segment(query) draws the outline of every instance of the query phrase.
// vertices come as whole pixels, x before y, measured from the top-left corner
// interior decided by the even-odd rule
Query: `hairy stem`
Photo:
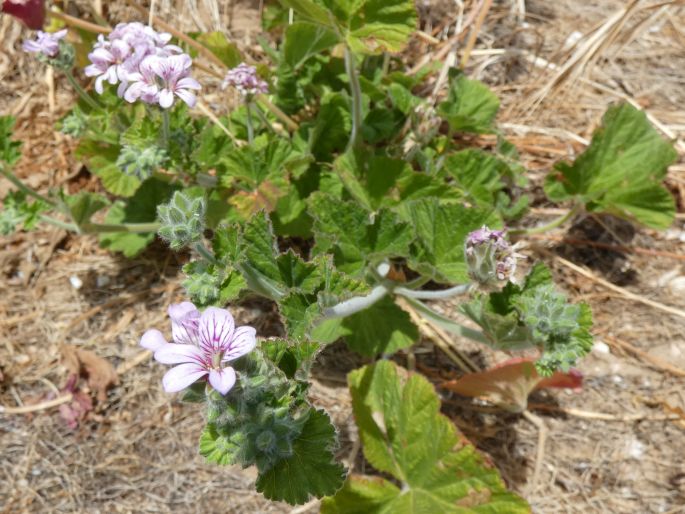
[[[27,186],[10,171],[6,169],[2,163],[0,163],[0,173],[21,191],[37,200],[44,202],[53,207],[56,205],[54,202],[40,194],[35,191]]]
[[[384,297],[388,293],[388,289],[384,285],[379,285],[374,287],[368,295],[355,297],[349,299],[325,310],[324,316],[321,321],[330,319],[346,317],[368,308]]]
[[[246,112],[247,116],[246,119],[248,135],[248,143],[252,146],[254,139],[254,130],[252,116],[251,101],[247,99],[245,104],[246,108]]]
[[[438,313],[417,299],[411,298],[407,298],[407,302],[412,305],[420,315],[430,322],[439,326],[449,332],[459,336],[465,337],[480,343],[488,344],[489,342],[482,332],[464,326]]]
[[[203,258],[211,264],[219,264],[216,258],[212,252],[201,242],[197,242],[193,245],[193,249]]]
[[[169,132],[169,115],[168,110],[162,108],[162,127],[163,145],[165,149],[168,148],[170,130]]]
[[[529,235],[543,233],[558,227],[565,223],[567,221],[571,219],[580,212],[583,204],[577,203],[565,214],[546,224],[528,229],[515,229],[508,232],[512,235]]]
[[[100,110],[101,106],[87,93],[77,81],[73,75],[70,70],[64,70],[65,75],[71,85],[78,94],[92,109],[96,110]]]
[[[362,96],[361,87],[357,70],[354,56],[350,48],[346,46],[344,51],[345,67],[350,83],[350,90],[352,102],[352,129],[348,146],[348,150],[357,147],[361,140],[362,106]]]
[[[408,298],[421,299],[443,299],[465,294],[469,291],[472,285],[473,284],[461,284],[448,289],[438,291],[414,290],[403,287],[398,287],[394,288],[393,292]]]
[[[47,215],[40,215],[40,219],[41,221],[66,230],[72,232],[79,233],[79,228],[74,224],[62,221]]]

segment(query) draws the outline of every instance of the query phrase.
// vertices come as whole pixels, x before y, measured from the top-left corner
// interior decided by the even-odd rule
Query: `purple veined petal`
[[[206,369],[200,367],[199,365],[187,363],[188,364],[181,364],[170,369],[164,376],[162,381],[165,392],[171,393],[180,391],[191,385],[208,373]]]
[[[197,99],[195,95],[189,91],[182,89],[177,89],[175,94],[191,108],[195,106]]]
[[[93,50],[88,56],[91,61],[96,64],[100,63],[104,64],[105,62],[108,65],[114,61],[114,57],[112,53],[108,49],[101,47]]]
[[[84,74],[88,77],[92,77],[97,76],[102,74],[104,70],[102,70],[102,68],[96,64],[92,64],[87,66],[84,68]]]
[[[173,104],[174,98],[174,94],[170,90],[165,88],[160,91],[159,98],[159,105],[163,108],[170,108]]]
[[[108,81],[110,85],[114,85],[118,82],[118,78],[116,68],[117,68],[114,64],[107,69],[107,70],[103,76]]]
[[[199,323],[199,338],[200,346],[207,352],[212,352],[223,351],[228,348],[232,338],[235,326],[234,318],[227,310],[214,307],[208,307],[201,315]]]
[[[254,349],[256,345],[256,331],[254,327],[247,326],[236,327],[229,345],[222,358],[222,362],[234,360],[248,353]]]
[[[236,374],[234,369],[230,367],[227,367],[219,370],[213,369],[209,371],[209,382],[214,389],[223,395],[227,394],[235,384],[236,380]]]
[[[167,72],[168,67],[166,62],[168,58],[153,55],[145,58],[141,63],[141,71],[144,66],[156,75],[162,78],[166,78],[165,76]]]
[[[182,77],[176,84],[176,88],[187,89],[193,89],[200,90],[201,86],[199,82],[195,79],[191,77]]]
[[[171,304],[168,309],[168,314],[172,322],[172,336],[175,342],[185,344],[196,344],[198,338],[197,336],[200,313],[192,302],[183,302],[178,304]]]
[[[190,344],[167,344],[157,349],[154,354],[154,358],[159,362],[165,364],[195,363],[202,366],[204,354],[197,346]]]
[[[41,51],[41,46],[34,41],[30,40],[25,40],[22,45],[23,50],[29,52],[37,52]]]
[[[145,332],[141,338],[140,345],[145,348],[154,352],[155,351],[165,345],[168,344],[162,333],[156,329],[150,329]]]
[[[136,101],[143,93],[145,87],[146,87],[144,83],[140,82],[133,82],[125,92],[124,98],[127,102],[132,103]]]
[[[67,34],[68,33],[68,29],[62,29],[62,30],[55,32],[52,34],[54,38],[60,39],[64,38]]]

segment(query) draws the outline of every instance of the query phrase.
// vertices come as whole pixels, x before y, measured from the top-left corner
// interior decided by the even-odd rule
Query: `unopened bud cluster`
[[[161,227],[158,231],[159,236],[166,240],[172,249],[179,250],[201,240],[205,226],[206,200],[202,197],[195,197],[181,191],[176,191],[169,203],[157,206],[157,214]]]
[[[151,177],[153,173],[163,166],[167,159],[167,155],[165,150],[156,146],[149,146],[143,149],[134,146],[124,145],[119,155],[116,163],[120,170],[129,176],[133,176],[143,181]]]
[[[492,230],[485,226],[470,233],[467,237],[465,244],[465,254],[469,275],[471,279],[486,289],[500,286],[504,283],[512,279],[516,269],[516,256],[513,248],[504,236],[504,231]]]
[[[290,405],[291,386],[283,373],[266,359],[260,352],[254,352],[245,359],[239,372],[234,394],[226,396],[211,393],[207,396],[208,416],[208,423],[216,435],[215,445],[223,452],[225,464],[239,464],[245,467],[256,465],[260,473],[266,472],[281,460],[291,457],[293,453],[293,443],[301,433],[303,426],[307,419],[307,414]]]
[[[536,288],[534,295],[524,295],[517,299],[516,305],[525,324],[531,329],[535,341],[559,340],[568,338],[577,327],[580,314],[580,306],[568,303],[564,295],[556,291],[553,285],[550,284]]]

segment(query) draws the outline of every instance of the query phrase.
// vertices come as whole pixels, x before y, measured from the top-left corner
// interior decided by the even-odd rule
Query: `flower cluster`
[[[139,99],[145,103],[158,104],[164,108],[172,107],[175,95],[191,107],[195,105],[196,98],[192,90],[200,90],[200,84],[190,76],[191,59],[179,46],[169,44],[172,35],[165,33],[159,33],[150,27],[138,22],[118,24],[106,38],[100,35],[89,58],[93,64],[86,67],[85,74],[90,77],[96,77],[95,89],[99,94],[103,93],[103,84],[106,80],[111,85],[119,84],[117,94],[131,103]]]
[[[467,237],[465,245],[465,254],[471,278],[483,286],[492,286],[504,281],[511,280],[516,270],[517,258],[513,248],[505,238],[503,230],[490,230],[487,226],[483,227],[470,233]]]
[[[260,93],[268,93],[268,84],[257,75],[256,67],[242,63],[227,72],[222,85],[223,90],[229,86],[235,87],[241,94],[246,97],[253,96]]]
[[[36,40],[25,40],[22,46],[25,51],[33,53],[39,53],[46,57],[51,58],[56,57],[60,50],[60,41],[67,35],[67,28],[53,33],[44,32],[39,30],[36,35]]]
[[[227,394],[236,382],[236,371],[226,364],[252,351],[256,345],[255,328],[248,326],[235,327],[234,319],[228,310],[211,307],[200,313],[191,302],[170,305],[168,311],[172,324],[173,343],[167,342],[161,332],[155,329],[148,330],[141,338],[140,345],[154,352],[154,357],[158,362],[177,365],[166,373],[163,379],[163,386],[166,392],[178,392],[188,387],[201,378],[208,377],[209,384],[222,395]]]

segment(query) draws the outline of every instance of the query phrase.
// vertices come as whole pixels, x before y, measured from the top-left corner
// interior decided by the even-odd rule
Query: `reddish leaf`
[[[19,19],[28,27],[35,30],[42,29],[45,19],[45,11],[44,0],[0,0],[2,3],[1,12],[14,16]]]
[[[464,396],[484,399],[501,407],[516,412],[521,412],[527,408],[528,395],[536,389],[549,388],[562,388],[579,389],[582,385],[582,375],[578,370],[572,369],[567,373],[557,372],[551,377],[540,377],[537,372],[532,358],[516,358],[504,362],[488,370],[482,372],[469,374],[459,379],[444,383],[443,387]]]

